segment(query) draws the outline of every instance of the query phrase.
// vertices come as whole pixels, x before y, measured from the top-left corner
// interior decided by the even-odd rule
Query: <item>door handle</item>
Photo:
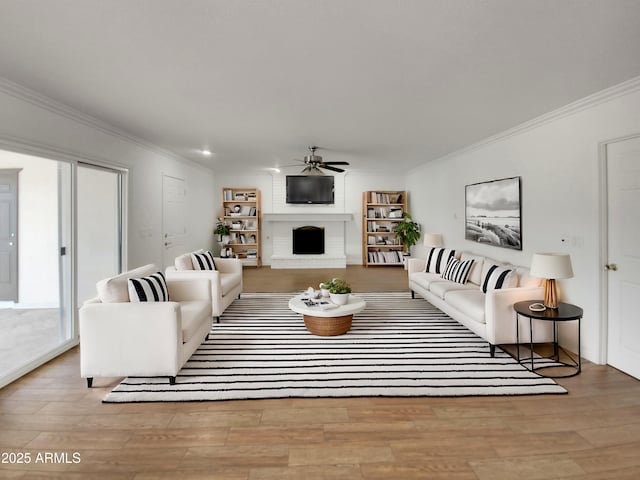
[[[169,242],[165,242],[164,245],[166,247],[171,246],[171,243]]]
[[[617,264],[613,263],[611,264],[607,264],[605,265],[605,269],[609,271],[617,271],[618,267],[617,268]]]

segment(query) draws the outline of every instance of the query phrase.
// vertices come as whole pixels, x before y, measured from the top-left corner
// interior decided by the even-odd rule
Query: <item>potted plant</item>
[[[345,305],[348,301],[349,297],[352,292],[352,288],[346,281],[339,279],[333,279],[329,290],[331,301],[338,305]]]
[[[319,287],[320,287],[322,297],[326,297],[325,298],[330,296],[330,289],[332,285],[332,284],[335,279],[333,279],[320,283]]]
[[[221,218],[217,219],[216,227],[213,233],[218,236],[218,241],[223,244],[228,243],[230,237],[229,236],[230,231],[228,225],[223,222]]]
[[[420,225],[414,221],[409,213],[405,212],[403,215],[403,221],[398,223],[393,230],[396,234],[396,236],[405,247],[407,255],[410,251],[410,247],[416,244],[419,239],[421,234],[420,229]]]

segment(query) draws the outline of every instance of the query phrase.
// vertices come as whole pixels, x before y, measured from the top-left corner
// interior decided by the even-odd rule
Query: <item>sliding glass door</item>
[[[124,243],[126,236],[125,201],[126,171],[84,163],[71,163],[0,150],[0,388],[75,345],[78,341],[77,310],[86,299],[96,296],[95,284],[98,280],[119,273],[126,261]]]

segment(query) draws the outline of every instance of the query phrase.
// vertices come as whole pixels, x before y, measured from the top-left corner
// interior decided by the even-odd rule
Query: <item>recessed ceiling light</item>
[[[207,156],[211,156],[212,154],[212,152],[211,151],[207,149],[204,149],[201,151],[202,155]]]
[[[282,171],[278,168],[271,168],[271,170],[277,173],[279,173]]]

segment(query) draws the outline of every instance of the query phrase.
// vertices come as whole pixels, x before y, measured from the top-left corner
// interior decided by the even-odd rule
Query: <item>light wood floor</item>
[[[0,455],[9,452],[31,453],[31,465],[0,464],[0,478],[123,479],[329,480],[496,479],[640,479],[640,382],[609,367],[586,363],[582,375],[559,382],[569,390],[569,395],[505,397],[294,399],[247,401],[102,405],[101,400],[119,379],[96,379],[96,388],[88,389],[79,375],[79,354],[76,348],[0,391]],[[262,284],[275,291],[299,290],[299,283],[289,277],[299,277],[302,287],[320,280],[313,272],[271,271],[265,268],[245,271],[245,285]],[[354,268],[346,272],[355,289],[377,291],[404,288],[406,278],[401,270]],[[80,464],[35,464],[37,454],[53,453],[80,454]]]

